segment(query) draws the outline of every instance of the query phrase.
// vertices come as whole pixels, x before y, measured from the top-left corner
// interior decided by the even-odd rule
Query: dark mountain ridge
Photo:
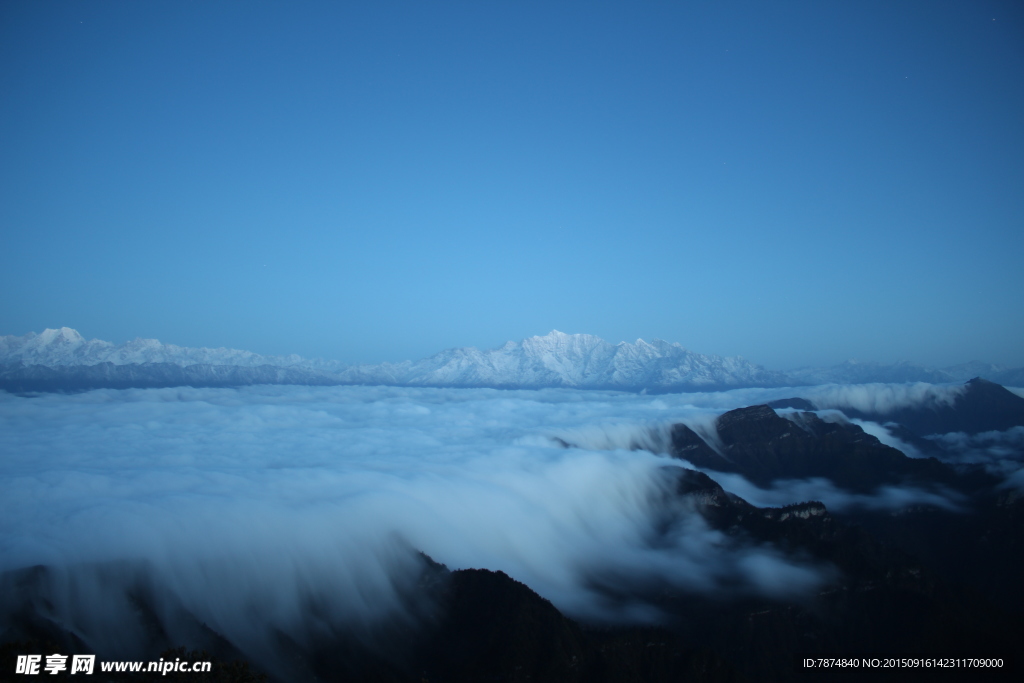
[[[796,680],[801,672],[792,665],[796,655],[906,653],[1007,650],[1016,634],[1023,634],[1021,615],[1005,611],[970,588],[948,581],[911,554],[893,544],[883,543],[854,520],[831,514],[822,503],[812,501],[775,508],[759,508],[723,490],[715,481],[700,472],[679,470],[677,492],[692,501],[712,527],[732,537],[776,548],[785,554],[834,568],[831,580],[813,595],[787,600],[756,598],[734,601],[707,600],[698,595],[662,593],[658,605],[675,617],[675,628],[692,642],[708,645],[755,680]]]
[[[957,487],[964,482],[950,467],[933,458],[912,459],[868,434],[859,426],[851,423],[827,422],[811,412],[797,413],[792,420],[783,418],[767,405],[758,405],[726,412],[715,422],[721,451],[715,449],[685,424],[675,424],[671,430],[672,454],[702,468],[740,474],[764,489],[777,480],[825,477],[840,487],[856,493],[868,493],[884,485],[909,484],[939,484]]]
[[[1016,426],[1024,426],[1024,399],[996,383],[980,378],[974,378],[966,383],[964,392],[957,396],[952,405],[934,405],[902,408],[884,415],[864,413],[854,410],[844,410],[849,416],[876,421],[896,422],[919,436],[952,432],[962,432],[970,434],[992,431],[1004,431]]]
[[[912,434],[921,437],[952,432],[975,434],[991,431],[1004,431],[1017,426],[1024,426],[1024,399],[998,384],[976,376],[965,383],[963,392],[955,396],[951,403],[931,403],[900,407],[888,412],[869,412],[846,406],[839,409],[849,417],[883,423],[897,423]],[[774,408],[818,409],[813,402],[805,398],[794,397],[775,401],[768,405]]]
[[[916,558],[945,578],[1019,614],[1024,613],[1024,588],[1017,579],[1024,560],[1024,496],[981,464],[945,463],[934,457],[910,458],[850,423],[826,422],[811,412],[794,413],[787,420],[767,406],[753,406],[724,413],[717,421],[718,442],[714,448],[686,425],[672,427],[672,454],[705,469],[739,474],[764,489],[781,480],[820,477],[847,491],[869,494],[885,486],[908,486],[958,496],[956,506],[945,508],[919,503],[887,510],[853,509],[834,514],[839,518],[869,530],[873,537]],[[892,431],[938,452],[936,446],[916,434],[934,429],[945,430],[949,423],[964,430],[1014,426],[1022,419],[1017,411],[1024,399],[984,380],[973,380],[952,405],[900,411],[919,431],[915,433],[899,425],[890,425]],[[785,403],[802,407],[801,399]]]

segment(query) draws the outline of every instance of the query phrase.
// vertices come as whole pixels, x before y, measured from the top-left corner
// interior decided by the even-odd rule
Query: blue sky
[[[553,329],[596,334],[611,341],[664,338],[700,352],[742,356],[777,369],[857,358],[887,362],[902,359],[941,365],[976,359],[1024,366],[1024,8],[1017,2],[818,2],[401,3],[5,2],[0,14],[0,335],[66,325],[115,343],[139,336],[190,346],[222,346],[370,362],[418,358],[450,346],[492,346]]]

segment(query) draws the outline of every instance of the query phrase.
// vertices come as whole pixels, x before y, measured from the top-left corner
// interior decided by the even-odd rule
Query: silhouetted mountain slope
[[[908,433],[918,437],[953,432],[963,432],[973,434],[990,431],[1004,431],[1017,426],[1024,426],[1024,398],[993,382],[977,377],[966,382],[963,391],[953,397],[952,402],[924,401],[916,405],[902,406],[883,412],[864,410],[851,406],[840,405],[834,406],[850,417],[882,423],[897,423]],[[805,398],[795,397],[773,401],[767,404],[773,408],[796,408],[802,410],[815,410],[819,407]]]
[[[464,570],[453,572],[443,600],[446,610],[440,622],[421,650],[421,667],[427,680],[462,681],[498,680],[507,681],[667,681],[733,681],[740,680],[734,669],[709,651],[688,646],[679,635],[667,630],[650,628],[586,629],[564,616],[548,602],[527,587],[502,573],[483,570]]]
[[[1004,431],[1013,427],[1024,425],[1024,399],[999,385],[983,379],[976,378],[967,382],[964,391],[956,397],[952,405],[934,405],[901,408],[885,414],[876,414],[844,409],[848,415],[881,422],[897,422],[919,436],[941,433],[962,432],[973,434],[989,431]]]
[[[842,488],[867,492],[883,484],[937,485],[964,493],[959,511],[927,505],[907,505],[890,511],[854,509],[837,516],[862,528],[828,524],[831,517],[819,503],[809,503],[799,510],[807,520],[797,522],[793,512],[760,511],[721,490],[710,478],[688,473],[681,481],[680,492],[703,500],[702,513],[717,529],[741,529],[749,538],[833,563],[845,576],[889,586],[872,609],[885,613],[884,618],[861,611],[864,605],[822,607],[819,595],[816,615],[833,609],[846,614],[844,619],[880,634],[877,644],[889,642],[911,649],[942,641],[955,648],[958,642],[947,638],[949,628],[970,623],[973,635],[962,636],[984,650],[987,619],[1012,632],[1021,633],[1024,610],[1024,589],[1018,576],[1024,561],[1024,499],[1017,490],[1002,488],[1002,479],[974,466],[949,467],[933,459],[912,459],[882,444],[855,425],[826,423],[809,413],[792,416],[799,425],[778,416],[764,405],[724,413],[717,422],[720,455],[685,425],[677,425],[672,432],[674,453],[700,466],[743,475],[762,486],[789,477],[824,477]],[[984,406],[989,397],[1005,407],[1005,394],[977,381],[969,388],[966,406]],[[891,585],[891,577],[909,572],[916,577],[932,576],[929,583],[906,592],[911,584]],[[930,635],[911,641],[888,629],[900,623],[896,631],[912,626],[920,618],[916,633]],[[839,636],[836,646],[858,642],[856,632]],[[755,642],[771,642],[779,637],[778,632],[758,634]],[[768,521],[785,515],[791,527]],[[829,630],[823,626],[806,627],[820,636]],[[885,602],[901,606],[888,614]],[[972,603],[981,611],[972,615]]]
[[[267,677],[249,664],[243,652],[211,628],[183,610],[175,616],[182,620],[176,627],[190,632],[191,649],[182,648],[169,637],[161,616],[161,606],[167,604],[167,596],[157,595],[153,585],[144,580],[131,584],[127,597],[131,605],[134,619],[124,621],[122,633],[106,635],[125,644],[118,659],[132,659],[138,656],[154,662],[162,656],[169,661],[179,658],[195,662],[209,661],[214,663],[210,673],[122,674],[100,673],[99,668],[85,680],[134,682],[145,681],[193,681],[197,683],[266,683]],[[14,674],[17,655],[78,654],[103,654],[96,644],[83,638],[78,629],[54,613],[50,591],[65,575],[50,567],[36,566],[0,574],[0,683],[24,682],[32,677]],[[43,672],[48,680],[81,680],[83,676],[66,670],[52,675]],[[82,595],[81,599],[88,600],[90,596]]]
[[[898,450],[884,445],[855,424],[827,422],[810,412],[795,414],[792,419],[781,418],[771,407],[760,405],[728,411],[719,417],[716,424],[721,451],[717,451],[687,426],[678,423],[672,430],[672,454],[703,468],[740,474],[761,487],[768,487],[774,480],[823,477],[850,491],[867,493],[882,485],[912,482],[926,482],[952,485],[960,481],[951,468],[933,459],[910,459]]]
[[[452,572],[423,555],[422,573],[414,585],[404,587],[408,602],[433,607],[384,619],[368,627],[356,625],[349,629],[329,628],[324,621],[301,641],[289,633],[280,633],[272,681],[470,682],[475,681],[624,682],[673,682],[683,680],[731,683],[741,680],[735,669],[708,649],[690,646],[673,631],[648,627],[588,629],[561,614],[551,603],[501,572],[473,569]],[[3,634],[3,655],[51,653],[96,653],[96,649],[47,614],[45,604],[36,603],[23,609]],[[152,642],[149,654],[135,655],[155,659],[166,637],[153,596],[135,596],[140,621],[125,624],[126,630],[142,624]],[[223,660],[239,651],[205,625],[199,625],[214,659]],[[22,572],[20,579],[27,593],[43,589],[51,570],[40,567]],[[158,676],[134,675],[115,679],[132,681],[165,680]],[[326,615],[317,615],[313,604],[304,618],[315,624]],[[229,679],[222,676],[209,681],[255,681],[257,677]],[[0,673],[0,680],[5,680],[12,667]]]
[[[757,508],[725,492],[708,476],[686,471],[680,473],[679,489],[714,527],[732,537],[772,546],[791,556],[801,556],[837,568],[833,579],[817,593],[801,599],[751,599],[721,602],[692,595],[665,595],[660,605],[678,616],[675,629],[690,641],[708,645],[756,680],[790,681],[798,677],[792,661],[797,654],[890,653],[1013,652],[1015,639],[1024,633],[1019,615],[1008,614],[969,590],[957,589],[911,555],[894,546],[881,543],[863,528],[834,517],[819,503],[811,502],[777,508]],[[928,671],[923,680],[931,680],[935,673]]]
[[[1024,584],[1020,579],[1021,568],[1024,564],[1024,497],[1017,491],[997,489],[972,497],[968,511],[956,512],[921,506],[913,506],[894,514],[859,510],[851,513],[848,517],[868,529],[875,537],[910,554],[952,582],[965,585],[992,602],[1019,615],[1024,613]]]
[[[776,598],[736,595],[715,598],[697,593],[654,587],[644,594],[643,588],[624,583],[605,587],[610,596],[624,599],[641,594],[671,617],[670,628],[691,643],[705,645],[734,665],[754,681],[794,681],[800,672],[793,662],[798,656],[906,654],[988,652],[1010,654],[1023,631],[1020,617],[1007,613],[969,590],[957,589],[908,553],[879,541],[864,529],[833,516],[820,502],[808,502],[776,508],[758,508],[727,492],[704,473],[666,467],[666,476],[676,477],[675,494],[703,516],[710,526],[732,541],[773,548],[787,557],[798,557],[830,577],[815,593]],[[928,671],[924,681],[935,675]]]

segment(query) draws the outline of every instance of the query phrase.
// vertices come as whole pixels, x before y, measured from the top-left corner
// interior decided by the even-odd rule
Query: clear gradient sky
[[[140,335],[186,346],[221,346],[367,362],[419,358],[450,346],[491,346],[552,330],[595,333],[611,341],[661,337],[702,353],[738,354],[776,369],[860,359],[945,365],[975,359],[1024,366],[1024,5],[1016,1],[604,2],[0,2],[0,335],[64,326],[117,343]]]

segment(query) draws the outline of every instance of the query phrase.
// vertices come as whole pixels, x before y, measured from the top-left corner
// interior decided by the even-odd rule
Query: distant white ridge
[[[73,387],[176,386],[237,386],[249,384],[348,384],[522,388],[561,387],[636,390],[713,390],[752,387],[881,383],[954,383],[980,376],[1003,385],[1024,386],[1024,369],[1009,369],[977,361],[939,370],[906,362],[888,365],[850,361],[827,368],[801,368],[784,374],[769,370],[741,358],[699,354],[663,340],[610,343],[594,335],[553,332],[486,350],[469,347],[449,349],[421,360],[371,365],[347,365],[339,361],[304,358],[298,355],[266,356],[247,351],[223,348],[189,348],[138,338],[121,345],[96,339],[86,340],[76,330],[65,327],[25,335],[0,337],[0,388],[23,390],[65,388],[63,378],[74,377]]]
[[[161,363],[185,367],[200,365],[247,367],[269,366],[316,372],[321,378],[341,383],[437,386],[627,388],[684,386],[698,388],[766,386],[784,384],[784,376],[743,359],[693,353],[676,344],[660,340],[613,344],[590,334],[566,334],[556,330],[544,336],[535,336],[494,349],[480,350],[473,347],[449,349],[419,361],[350,366],[335,361],[311,360],[296,356],[265,356],[242,350],[179,347],[150,339],[136,339],[119,346],[103,340],[86,340],[74,329],[65,327],[27,335],[0,337],[0,364],[38,365],[53,368],[76,366],[147,364]]]
[[[660,340],[612,344],[596,336],[584,334],[566,334],[555,330],[544,336],[534,336],[518,342],[509,341],[501,347],[482,351],[473,347],[450,349],[411,364],[391,367],[397,381],[403,384],[430,386],[490,386],[543,387],[549,386],[626,388],[684,386],[757,386],[778,384],[783,376],[742,359],[699,354],[684,349],[681,345]],[[378,365],[352,369],[347,372],[352,376],[361,370],[370,373]]]
[[[59,329],[46,329],[41,334],[30,333],[23,336],[0,336],[0,363],[22,363],[26,365],[42,365],[50,367],[92,365],[108,362],[117,365],[156,363],[168,363],[183,367],[196,364],[225,365],[248,367],[267,365],[282,367],[318,367],[323,361],[310,361],[297,355],[281,356],[263,356],[252,352],[225,348],[191,348],[162,343],[157,340],[137,338],[121,345],[97,339],[87,340],[74,329],[63,327]],[[327,363],[335,368],[344,368],[343,364]]]

